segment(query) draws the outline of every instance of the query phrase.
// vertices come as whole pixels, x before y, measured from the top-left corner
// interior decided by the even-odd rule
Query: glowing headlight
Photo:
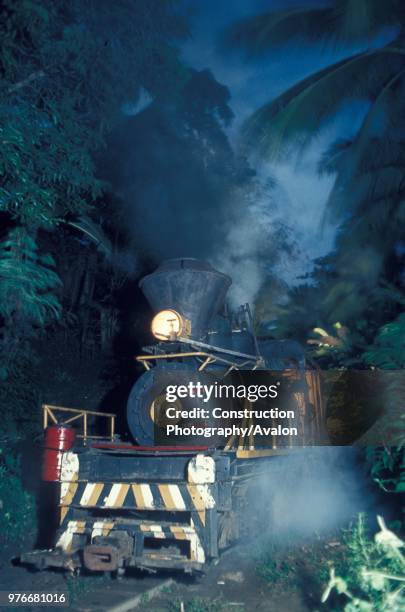
[[[159,340],[173,341],[178,337],[182,335],[183,331],[185,331],[185,323],[180,314],[173,310],[163,310],[156,314],[152,321],[151,328],[152,334]]]

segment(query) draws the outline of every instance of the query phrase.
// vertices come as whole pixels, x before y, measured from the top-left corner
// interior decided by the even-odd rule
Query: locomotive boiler
[[[120,575],[132,566],[154,571],[160,568],[175,568],[190,572],[200,571],[224,549],[243,535],[254,535],[260,531],[262,518],[256,507],[255,481],[267,469],[276,470],[277,459],[295,450],[291,444],[282,446],[272,439],[262,448],[257,448],[251,436],[233,435],[215,442],[184,439],[181,444],[160,443],[155,432],[165,421],[168,401],[164,390],[170,385],[177,386],[190,381],[243,380],[244,373],[273,371],[299,382],[292,396],[304,427],[303,444],[311,444],[321,431],[324,418],[317,372],[306,368],[303,350],[297,342],[257,339],[249,307],[245,305],[231,313],[225,301],[232,279],[205,262],[187,258],[165,261],[155,272],[141,279],[140,286],[152,309],[151,331],[155,341],[136,358],[145,370],[132,387],[127,404],[127,422],[131,440],[125,442],[115,431],[115,414],[44,405],[45,453],[43,475],[45,481],[57,483],[59,523],[53,549],[32,551],[22,555],[22,561],[40,568],[57,567],[70,571],[111,572]],[[180,411],[188,406],[189,398],[177,399],[175,405]],[[103,430],[97,427],[101,420],[109,425]]]

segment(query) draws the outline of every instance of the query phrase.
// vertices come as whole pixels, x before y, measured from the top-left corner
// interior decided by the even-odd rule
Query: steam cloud
[[[321,534],[347,525],[350,520],[355,519],[358,512],[370,510],[374,501],[357,461],[357,450],[352,447],[317,447],[302,449],[291,455],[275,459],[274,465],[261,480],[259,485],[260,493],[257,498],[268,508],[269,523],[268,528],[269,535],[273,534],[281,539],[312,536],[316,533]]]
[[[300,282],[299,277],[310,271],[314,259],[326,253],[333,242],[334,228],[329,228],[325,233],[320,230],[326,197],[332,184],[330,176],[322,182],[302,163],[301,168],[256,166],[251,179],[232,183],[216,173],[216,168],[229,163],[224,157],[223,149],[202,151],[204,144],[196,140],[194,148],[184,151],[179,140],[177,148],[175,134],[159,140],[157,132],[162,126],[150,127],[158,120],[149,110],[147,114],[126,121],[126,134],[120,134],[119,170],[111,177],[124,204],[125,228],[135,251],[143,253],[156,264],[165,259],[176,257],[194,257],[207,260],[217,269],[230,275],[234,281],[228,295],[233,308],[245,303],[253,305],[260,289],[268,279],[277,278],[281,285],[290,286]],[[209,158],[209,169],[205,172],[200,158],[206,154]],[[117,263],[122,267],[132,258],[122,255]],[[135,148],[134,141],[150,141],[142,148]],[[184,165],[184,155],[188,156],[187,169]],[[229,158],[235,155],[229,147]]]
[[[287,164],[270,167],[266,164],[256,166],[257,179],[253,189],[251,185],[246,194],[238,194],[239,202],[237,218],[227,220],[225,241],[211,257],[211,262],[219,269],[229,274],[233,279],[233,285],[229,293],[231,303],[234,307],[245,302],[253,305],[260,289],[271,278],[277,278],[281,285],[292,286],[300,283],[303,276],[311,271],[314,260],[326,254],[333,245],[336,228],[329,224],[323,228],[323,218],[326,201],[333,183],[333,177],[319,178],[314,172],[316,158],[313,151],[309,151],[298,167]]]
[[[238,212],[237,217],[228,219],[225,237],[222,244],[218,245],[216,252],[212,253],[210,260],[216,268],[230,275],[233,281],[229,294],[231,306],[235,308],[241,304],[248,303],[252,305],[260,289],[268,278],[272,275],[274,269],[282,260],[292,262],[297,258],[291,234],[288,227],[281,222],[277,194],[278,190],[273,180],[263,179],[243,192],[237,191],[234,195],[235,200],[234,207]]]

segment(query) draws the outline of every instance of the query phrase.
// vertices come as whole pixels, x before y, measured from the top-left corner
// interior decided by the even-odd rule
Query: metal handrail
[[[141,355],[136,357],[136,360],[142,363],[147,371],[151,368],[150,361],[162,359],[173,359],[189,357],[200,357],[204,358],[203,363],[199,366],[198,371],[203,371],[209,364],[217,362],[230,366],[229,371],[233,369],[241,369],[253,361],[251,358],[241,363],[237,363],[210,353],[202,351],[193,351],[191,352],[185,352],[161,354],[149,355]]]
[[[112,413],[108,413],[58,406],[44,404],[42,405],[43,413],[43,428],[46,429],[51,421],[53,424],[62,426],[70,424],[75,421],[80,421],[82,418],[82,432],[76,436],[85,440],[90,439],[104,439],[107,437],[112,441],[115,436],[115,423],[116,415]],[[102,417],[110,419],[109,436],[92,435],[88,433],[88,416]],[[61,421],[59,416],[54,413],[59,412],[73,414],[73,415]]]

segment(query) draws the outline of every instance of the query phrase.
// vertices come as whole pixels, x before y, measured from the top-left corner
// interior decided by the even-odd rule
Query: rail
[[[210,364],[218,362],[229,366],[225,376],[232,370],[242,369],[249,364],[255,363],[253,359],[250,358],[241,363],[237,363],[228,359],[202,351],[192,351],[190,352],[166,353],[150,355],[141,355],[136,357],[135,359],[143,364],[146,370],[151,369],[151,364],[148,362],[161,359],[167,360],[168,359],[189,358],[187,357],[201,358],[202,362],[198,368],[198,371],[202,371]],[[256,369],[258,364],[257,364],[252,367],[253,370]]]
[[[43,428],[45,429],[51,424],[63,426],[78,423],[82,425],[81,432],[76,435],[84,440],[91,439],[107,439],[114,440],[115,434],[115,423],[116,415],[111,413],[107,413],[66,407],[43,404]],[[109,434],[102,436],[89,434],[89,417],[100,417],[109,419]],[[72,415],[61,421],[60,413],[68,414]]]

